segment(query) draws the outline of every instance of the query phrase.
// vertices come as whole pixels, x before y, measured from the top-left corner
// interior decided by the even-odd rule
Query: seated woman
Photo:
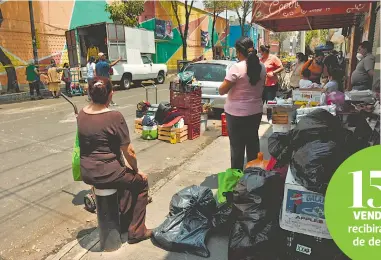
[[[111,83],[108,78],[100,77],[96,77],[89,84],[89,94],[91,98],[91,103],[80,111],[77,119],[78,125],[78,134],[80,146],[81,158],[81,174],[84,182],[99,189],[118,189],[118,194],[121,214],[120,219],[122,232],[128,231],[128,243],[136,243],[151,237],[152,231],[146,228],[145,223],[146,211],[146,207],[148,200],[148,187],[147,176],[138,169],[136,154],[132,146],[127,125],[123,115],[117,111],[111,111],[108,107],[112,99],[113,92]],[[129,167],[125,166],[128,162]]]

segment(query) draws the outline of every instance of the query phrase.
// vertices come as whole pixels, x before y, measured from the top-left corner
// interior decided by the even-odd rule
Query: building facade
[[[68,60],[65,32],[77,27],[96,23],[111,22],[109,15],[105,10],[106,1],[83,1],[77,0],[63,1],[46,0],[48,1],[33,1],[33,11],[36,30],[38,54],[39,63],[45,66],[53,59],[61,65]],[[33,51],[29,10],[28,1],[0,1],[0,80],[3,90],[16,82],[20,84],[25,84],[25,67],[33,58]],[[170,1],[146,1],[145,10],[139,19],[140,27],[155,31],[159,24],[171,25],[171,37],[162,38],[158,33],[156,39],[156,54],[152,56],[154,63],[166,63],[171,71],[177,68],[177,60],[182,60],[182,42],[176,17]],[[210,42],[212,29],[212,14],[194,7],[190,16],[188,39],[187,58],[191,60],[201,56],[211,59],[213,55]],[[225,46],[225,38],[230,33],[225,19],[219,17],[216,23],[214,37],[216,46]],[[183,29],[185,21],[185,14],[184,3],[178,2],[178,15]]]

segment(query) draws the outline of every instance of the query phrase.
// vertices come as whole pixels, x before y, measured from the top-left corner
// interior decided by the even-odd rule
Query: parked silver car
[[[188,64],[183,71],[190,71],[194,72],[196,80],[200,83],[202,91],[202,99],[203,103],[210,103],[213,108],[223,109],[227,95],[220,96],[218,90],[224,80],[227,73],[231,66],[237,62],[226,60],[206,60]]]

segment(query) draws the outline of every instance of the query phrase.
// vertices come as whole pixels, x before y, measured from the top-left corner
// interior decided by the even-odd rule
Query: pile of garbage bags
[[[280,239],[279,212],[281,205],[282,189],[283,183],[279,174],[273,172],[269,172],[257,167],[253,168],[248,168],[244,170],[245,175],[240,179],[233,192],[233,215],[235,220],[229,236],[228,260],[273,260],[278,259]]]
[[[287,133],[274,133],[269,139],[269,152],[277,161],[277,167],[289,165],[292,173],[298,183],[310,190],[323,194],[325,194],[328,184],[332,176],[337,169],[348,157],[369,145],[368,141],[371,135],[372,131],[365,119],[358,118],[354,132],[343,127],[340,120],[325,110],[319,109],[307,115],[302,118],[295,128]]]
[[[228,221],[231,212],[231,208],[226,206],[218,208],[212,192],[210,188],[197,186],[193,185],[182,190],[174,195],[170,203],[170,212],[166,219],[153,233],[154,242],[162,248],[169,251],[182,252],[197,255],[203,257],[209,257],[210,253],[205,243],[208,232],[213,228],[219,227]]]
[[[218,207],[211,190],[207,187],[193,186],[187,187],[173,196],[170,205],[170,212],[166,219],[153,233],[153,240],[156,245],[166,250],[192,254],[203,257],[209,257],[210,253],[206,245],[206,239],[210,230],[230,230],[228,255],[230,260],[245,260],[256,259],[277,260],[275,254],[279,254],[279,250],[272,250],[280,238],[279,231],[279,214],[282,192],[282,181],[279,174],[268,172],[260,168],[247,168],[231,194],[231,201]]]

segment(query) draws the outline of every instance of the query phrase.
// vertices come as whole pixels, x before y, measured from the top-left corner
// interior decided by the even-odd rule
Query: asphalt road
[[[73,109],[64,99],[60,98],[55,100],[49,99],[4,105],[0,105],[0,239],[0,259],[43,259],[69,241],[81,236],[96,226],[96,215],[88,212],[83,208],[83,198],[90,188],[82,182],[73,182],[71,172],[71,156],[76,128],[76,124]],[[139,164],[143,171],[149,174],[151,186],[181,165],[184,162],[214,140],[220,134],[219,121],[209,121],[210,128],[199,138],[195,140],[173,145],[158,140],[152,141],[144,141],[137,135],[133,133],[136,105],[140,101],[145,100],[145,91],[141,88],[135,88],[127,91],[119,91],[114,94],[114,100],[118,105],[115,109],[121,111],[127,120],[130,129],[132,141],[137,151]],[[168,84],[158,86],[158,101],[168,101],[169,97]],[[73,100],[80,108],[86,105],[85,97],[74,97]],[[151,102],[155,96],[150,92]]]

